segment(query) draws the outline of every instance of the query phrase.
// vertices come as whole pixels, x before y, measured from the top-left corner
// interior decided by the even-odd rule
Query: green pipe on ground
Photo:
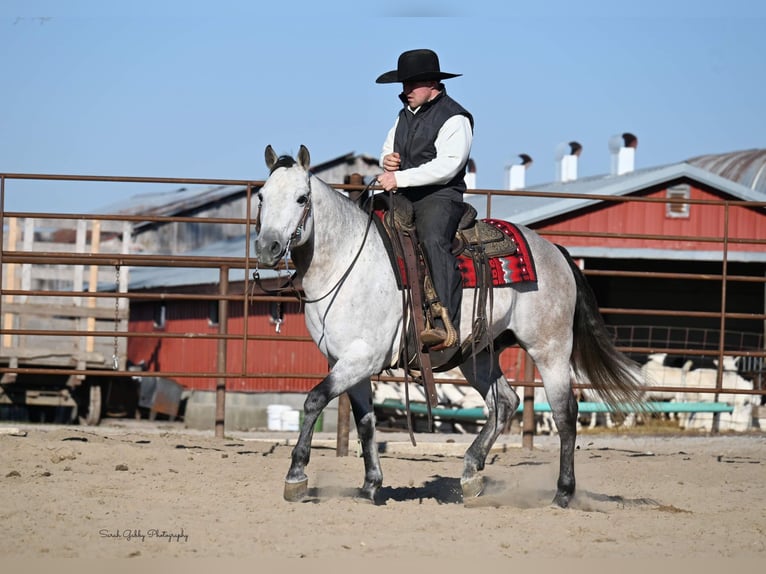
[[[641,405],[625,405],[621,412],[668,413],[697,413],[701,412],[714,413],[733,412],[733,406],[726,403],[704,402],[648,402]],[[432,409],[433,416],[443,420],[465,421],[472,422],[481,421],[486,419],[485,409],[480,407],[470,408],[459,408],[437,407]],[[606,403],[596,402],[578,402],[579,413],[603,413],[613,411]],[[387,399],[380,403],[375,404],[376,408],[406,412],[406,405],[400,402]],[[427,415],[427,404],[414,402],[410,406],[410,413],[417,415]],[[534,404],[534,412],[551,412],[550,405],[546,402],[539,402]],[[517,412],[523,412],[523,404],[519,404]]]

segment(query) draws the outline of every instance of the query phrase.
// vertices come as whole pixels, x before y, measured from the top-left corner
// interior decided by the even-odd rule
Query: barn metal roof
[[[704,183],[708,183],[740,199],[763,201],[766,190],[766,149],[751,149],[741,151],[697,156],[680,163],[642,169],[618,176],[607,174],[580,178],[566,183],[554,182],[526,187],[534,191],[625,195],[639,190],[642,181],[650,181],[649,185],[662,183],[661,177],[690,177]],[[107,213],[161,215],[177,215],[228,197],[236,193],[244,193],[245,188],[238,186],[187,186],[168,191],[140,194],[105,207],[103,211]],[[545,205],[558,202],[555,198],[495,197],[493,201],[493,211],[508,199],[512,205],[504,208],[502,216],[521,223],[534,223],[538,214],[545,214]],[[353,152],[312,167],[312,171],[320,176],[336,165],[346,163],[356,156]],[[476,196],[467,196],[481,214],[484,207],[484,199]],[[571,210],[580,207],[570,200]],[[718,176],[729,182],[717,180],[712,176]],[[748,191],[760,194],[753,196]],[[366,160],[369,156],[358,156]]]
[[[683,162],[641,169],[622,175],[607,174],[585,177],[566,182],[554,182],[526,187],[530,191],[599,195],[624,196],[673,181],[688,179],[714,188],[737,199],[749,201],[764,201],[766,192],[766,149],[699,156]],[[244,191],[244,187],[234,186],[196,187],[139,195],[107,207],[109,213],[168,215],[179,214]],[[544,197],[492,196],[492,217],[529,225],[598,203],[599,199],[567,199]],[[218,269],[134,267],[130,270],[129,290],[170,286],[216,284],[220,281]],[[246,237],[242,236],[212,244],[186,254],[210,257],[219,256],[229,257],[240,252],[244,257]],[[594,247],[582,247],[571,253],[578,257],[616,256],[615,248],[603,249]],[[467,194],[465,200],[475,206],[481,217],[486,213],[486,200],[484,196]],[[632,250],[623,254],[629,258],[658,257],[656,250]],[[763,260],[766,255],[730,253],[731,259]],[[230,273],[230,281],[244,281],[244,269],[232,269]],[[720,253],[697,253],[700,259],[720,259]],[[279,272],[265,269],[260,275],[264,278],[278,277]],[[324,167],[347,159],[346,155],[316,167]],[[689,252],[684,252],[684,258],[689,259]]]
[[[580,178],[574,181],[550,183],[525,187],[531,191],[593,195],[623,196],[673,181],[688,179],[715,188],[736,199],[748,201],[764,201],[764,194],[722,176],[686,162],[682,162],[669,165],[647,168],[620,175],[607,174]],[[492,217],[529,225],[601,202],[601,199],[563,199],[554,197],[514,196],[492,196]],[[486,197],[479,195],[466,195],[466,201],[474,206],[480,215],[486,214]]]
[[[690,159],[686,162],[741,184],[754,191],[766,194],[766,149],[752,149],[747,150],[716,154],[702,155]]]
[[[99,212],[113,214],[164,216],[178,215],[229,197],[236,193],[245,193],[246,188],[241,186],[188,186],[169,191],[163,191],[139,194],[124,200],[106,206]]]
[[[723,251],[707,250],[703,251],[691,250],[680,250],[653,248],[623,248],[592,246],[566,246],[569,253],[576,258],[586,258],[629,259],[669,260],[688,261],[711,261],[720,262],[723,258]],[[730,262],[757,263],[766,263],[766,252],[752,251],[738,251],[728,250],[726,259]]]
[[[131,267],[129,275],[129,291],[162,287],[215,284],[219,284],[219,270],[215,268],[154,267]],[[210,244],[202,248],[184,253],[183,256],[219,257],[246,256],[246,235],[243,236]],[[229,274],[229,282],[245,281],[245,269],[230,269]],[[260,270],[261,278],[266,279],[278,277],[280,272],[273,270]],[[252,265],[256,264],[253,259]]]
[[[246,193],[246,187],[233,185],[208,186],[204,185],[188,185],[167,191],[158,191],[135,195],[127,199],[108,205],[98,212],[103,213],[137,215],[164,216],[180,215],[192,212],[198,208],[207,206],[217,201],[227,199],[234,195]],[[381,168],[376,168],[378,159],[367,155],[358,155],[353,152],[349,153],[311,167],[310,171],[326,181],[341,179],[344,172],[355,167],[364,176],[379,172]],[[331,183],[341,183],[339,180]]]

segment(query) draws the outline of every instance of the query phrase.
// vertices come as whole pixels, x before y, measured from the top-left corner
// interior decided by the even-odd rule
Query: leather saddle
[[[464,202],[464,211],[452,244],[452,253],[456,256],[462,255],[473,258],[477,257],[488,258],[513,255],[517,249],[517,244],[502,231],[482,220],[477,219],[477,211],[473,206]],[[373,199],[373,209],[386,211],[393,214],[394,225],[409,232],[414,229],[414,209],[410,201],[399,195],[376,194]],[[391,201],[393,201],[393,210],[391,210]]]

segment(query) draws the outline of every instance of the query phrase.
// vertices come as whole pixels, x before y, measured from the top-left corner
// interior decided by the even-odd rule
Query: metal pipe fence
[[[252,196],[263,181],[208,179],[18,174],[0,174],[0,239],[3,245],[0,254],[0,338],[3,342],[0,358],[0,374],[6,382],[19,375],[46,375],[130,377],[137,375],[116,352],[119,345],[123,353],[129,339],[151,338],[162,339],[177,338],[218,340],[217,362],[204,372],[157,369],[150,374],[170,378],[208,377],[216,380],[220,402],[227,378],[267,379],[280,374],[248,372],[245,360],[237,367],[227,360],[226,341],[298,342],[313,345],[309,337],[291,337],[280,334],[260,335],[249,333],[247,319],[251,303],[297,300],[291,297],[254,294],[251,273],[256,262],[251,256]],[[561,237],[585,237],[598,240],[623,239],[654,241],[680,241],[715,245],[722,251],[721,271],[713,274],[585,269],[586,277],[596,277],[720,283],[719,310],[601,307],[603,316],[631,316],[656,318],[658,324],[666,317],[718,320],[718,339],[714,347],[681,349],[670,345],[643,344],[619,346],[626,353],[680,353],[695,356],[714,356],[719,361],[716,389],[684,389],[702,393],[765,394],[763,386],[749,391],[722,387],[723,358],[734,354],[763,361],[766,357],[762,340],[766,314],[727,311],[727,296],[732,284],[751,283],[766,285],[766,276],[729,274],[731,245],[749,245],[753,251],[764,251],[765,238],[732,236],[729,221],[732,208],[766,209],[766,202],[685,199],[514,191],[474,190],[487,197],[487,216],[491,216],[492,197],[519,196],[551,197],[606,202],[684,203],[719,208],[724,222],[724,234],[702,236],[538,230],[540,234],[552,240]],[[243,217],[102,213],[72,214],[5,210],[9,183],[21,181],[52,182],[90,182],[108,186],[113,184],[231,186],[245,190]],[[180,253],[139,253],[130,251],[136,226],[152,224],[159,227],[177,223],[210,226],[239,226],[245,236],[245,250],[243,254],[223,256],[193,256]],[[220,326],[217,332],[136,332],[129,329],[130,303],[167,300],[219,302]],[[20,360],[20,354],[6,353],[20,337],[42,337],[72,342],[71,347],[94,349],[98,341],[115,344],[114,367],[89,365],[86,358],[60,366]],[[126,268],[156,267],[217,270],[217,291],[195,292],[170,286],[151,292],[132,292],[119,273]],[[759,348],[729,349],[725,343],[726,323],[733,320],[753,322],[761,336]],[[31,307],[65,310],[79,319],[67,327],[52,320],[45,324],[18,326],[12,319]],[[62,225],[71,225],[75,236],[56,242],[56,249],[36,249],[39,229],[54,229]],[[74,269],[75,283],[71,288],[58,288],[60,281],[52,271],[49,277],[32,281],[31,268]],[[228,306],[240,302],[244,313],[242,332],[232,333],[228,328]],[[511,382],[526,387],[541,386],[533,375],[517,373]],[[229,271],[242,271],[241,292],[231,292]],[[291,377],[314,381],[326,377],[326,372],[291,373]],[[103,270],[115,276],[109,289],[98,274]],[[347,191],[361,191],[360,186],[336,184],[332,186]],[[443,379],[436,375],[437,382],[464,383],[463,379]],[[381,381],[403,381],[404,378],[380,376]],[[223,411],[217,411],[216,425],[222,425]],[[118,239],[108,251],[105,238]],[[680,388],[669,386],[654,390],[676,391]],[[33,232],[34,238],[22,233],[22,227]],[[90,278],[83,278],[86,268],[92,272]],[[100,247],[95,248],[97,234]]]

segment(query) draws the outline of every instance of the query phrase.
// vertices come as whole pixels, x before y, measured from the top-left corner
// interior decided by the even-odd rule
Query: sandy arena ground
[[[522,450],[520,435],[502,435],[484,471],[488,486],[484,496],[464,503],[460,492],[461,456],[471,435],[417,435],[418,447],[412,447],[406,434],[378,433],[384,473],[383,505],[375,506],[354,501],[354,489],[362,483],[363,463],[356,455],[352,430],[351,457],[337,458],[332,434],[317,435],[309,467],[310,499],[304,503],[286,503],[281,495],[295,433],[232,433],[220,440],[208,433],[185,430],[181,424],[113,421],[98,427],[0,424],[0,558],[126,558],[130,557],[327,558],[503,558],[726,558],[755,559],[762,564],[766,554],[766,434],[742,436],[629,436],[617,434],[581,434],[576,459],[578,493],[570,509],[551,507],[558,467],[558,437],[536,437],[533,451]]]

